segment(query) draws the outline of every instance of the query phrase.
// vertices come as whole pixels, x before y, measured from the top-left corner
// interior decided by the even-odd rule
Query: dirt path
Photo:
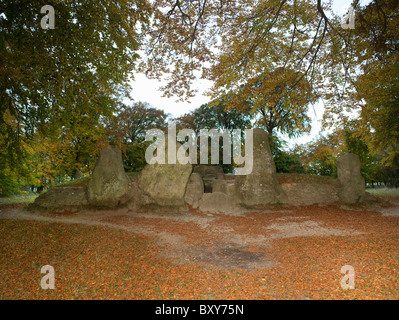
[[[9,209],[0,209],[0,219],[17,219],[64,223],[106,226],[145,235],[157,240],[157,245],[164,247],[163,254],[169,257],[173,257],[176,262],[195,261],[223,269],[241,268],[246,269],[259,269],[273,267],[278,263],[274,261],[267,255],[274,240],[285,238],[319,236],[355,236],[367,233],[378,232],[375,221],[386,218],[390,219],[399,217],[399,202],[393,202],[391,207],[383,207],[375,205],[369,208],[360,208],[356,209],[340,206],[274,207],[268,210],[253,212],[237,212],[230,214],[215,214],[192,211],[185,213],[156,213],[134,212],[126,209],[95,211],[83,211],[66,214],[57,214],[46,212],[37,212],[29,211],[23,208]]]

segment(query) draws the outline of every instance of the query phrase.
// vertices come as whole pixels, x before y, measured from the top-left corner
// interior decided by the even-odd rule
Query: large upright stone
[[[121,150],[114,146],[108,146],[102,150],[99,157],[90,180],[87,187],[87,199],[90,205],[99,206],[112,207],[124,204],[126,204],[132,196],[130,179],[124,171]]]
[[[166,141],[165,145],[166,153],[166,164],[147,164],[140,173],[138,180],[139,187],[144,197],[144,205],[152,205],[172,207],[179,207],[185,205],[184,195],[185,195],[186,188],[192,169],[192,165],[189,163],[181,165],[177,159],[176,164],[168,164],[167,153],[168,155],[168,146]],[[176,150],[180,149],[180,144],[176,142]]]
[[[192,172],[190,176],[189,182],[187,184],[185,193],[184,198],[185,202],[192,206],[193,208],[197,208],[198,206],[198,200],[203,196],[204,192],[204,183],[199,173],[196,173]]]
[[[340,184],[340,188],[338,192],[339,200],[345,203],[354,204],[360,203],[364,201],[366,196],[365,191],[365,181],[361,174],[361,165],[360,160],[358,155],[351,153],[347,153],[337,159],[337,169],[338,177]]]
[[[280,202],[286,202],[286,197],[277,180],[276,169],[269,146],[269,138],[267,132],[259,128],[255,128],[253,131],[253,170],[249,175],[236,176],[235,181],[236,201],[240,204],[246,207],[257,207]]]

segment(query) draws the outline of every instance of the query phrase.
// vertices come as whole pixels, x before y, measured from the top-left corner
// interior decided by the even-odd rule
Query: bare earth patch
[[[354,208],[334,206],[273,207],[260,211],[235,212],[228,214],[203,213],[195,210],[185,213],[168,213],[134,212],[127,209],[96,211],[67,212],[63,214],[47,212],[33,212],[20,208],[0,208],[0,225],[4,236],[10,232],[10,239],[5,236],[0,241],[2,256],[0,267],[3,283],[0,287],[0,298],[114,298],[157,298],[282,299],[376,298],[399,299],[399,202],[392,201],[390,205]],[[73,296],[51,294],[35,289],[26,293],[8,289],[9,283],[19,283],[7,269],[11,263],[21,264],[20,259],[28,250],[33,252],[29,257],[29,265],[52,264],[43,260],[38,249],[33,247],[55,238],[67,228],[74,230],[79,226],[76,237],[69,237],[64,249],[74,251],[73,256],[66,259],[82,259],[81,263],[95,264],[89,267],[95,269],[95,279],[75,280],[87,289],[75,291]],[[129,292],[119,286],[112,297],[112,288],[104,292],[100,290],[98,282],[105,282],[101,269],[120,274],[119,267],[127,280],[114,281],[132,281]],[[353,265],[356,273],[356,290],[344,291],[340,286],[341,275],[340,268],[346,264]],[[137,238],[146,243],[140,255],[126,250],[130,241]],[[107,252],[112,256],[98,258],[98,249],[104,240],[113,249]],[[87,237],[92,237],[94,247],[89,260],[85,254]],[[23,270],[13,267],[14,273],[32,274],[24,264],[20,266]],[[144,269],[154,276],[142,275],[137,279],[137,269]],[[25,230],[23,235],[13,234],[20,227]],[[48,233],[34,232],[44,227]],[[58,253],[48,256],[53,262]],[[59,251],[62,246],[57,242],[53,242]],[[114,258],[121,257],[121,265]],[[55,261],[61,263],[63,259],[58,257]],[[66,285],[68,278],[60,281]],[[72,241],[75,247],[70,249]]]

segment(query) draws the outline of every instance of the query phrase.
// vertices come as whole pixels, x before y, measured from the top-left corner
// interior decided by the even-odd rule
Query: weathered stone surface
[[[231,197],[224,193],[218,192],[214,192],[212,193],[204,193],[201,199],[199,200],[198,205],[199,210],[206,212],[216,213],[220,212],[229,213],[241,210],[235,205],[235,201]]]
[[[236,202],[236,190],[234,181],[227,181],[226,186],[226,194],[230,196],[233,200],[234,198],[234,202]]]
[[[202,177],[204,184],[204,191],[205,193],[209,193],[213,192],[213,183],[217,178],[218,180],[218,176],[223,175],[223,168],[219,166],[203,165],[198,165],[200,166],[195,166],[193,169],[193,173],[198,173]]]
[[[167,158],[165,164],[147,164],[140,173],[138,180],[138,184],[146,200],[146,205],[151,204],[161,206],[175,207],[184,206],[185,204],[184,196],[186,191],[186,187],[192,170],[192,165],[189,163],[183,165],[176,161],[176,164],[168,164]],[[180,144],[176,142],[176,150],[180,149]],[[167,142],[165,147],[167,151]]]
[[[99,158],[87,187],[87,198],[90,205],[97,206],[113,207],[119,205],[126,204],[131,197],[131,187],[130,180],[123,168],[122,155],[121,151],[116,146],[108,146],[101,151]]]
[[[259,128],[255,128],[253,131],[253,172],[247,175],[237,176],[235,177],[236,194],[238,203],[246,207],[253,207],[262,206],[279,202],[286,202],[286,197],[278,182],[276,174],[276,169],[269,146],[269,138],[267,132]]]
[[[236,177],[236,175],[229,173],[228,174],[224,174],[224,178],[225,180],[234,181]]]
[[[144,202],[142,191],[140,189],[138,183],[139,174],[137,173],[130,177],[131,187],[131,197],[129,200],[127,204],[127,208],[130,210],[134,211],[139,210]]]
[[[301,205],[324,204],[331,204],[339,201],[338,196],[339,184],[338,182],[333,184],[329,184],[303,183],[285,183],[280,185],[287,196],[286,204],[293,205]]]
[[[372,202],[376,202],[379,201],[379,198],[372,194],[366,191],[365,193],[365,197],[364,201]]]
[[[198,165],[193,168],[193,173],[198,173],[203,177],[207,175],[214,175],[216,180],[218,174],[223,174],[223,168],[219,166],[215,165]]]
[[[204,184],[202,179],[199,173],[192,173],[186,187],[186,189],[184,197],[185,202],[196,208],[198,207],[198,200],[203,196],[204,192]]]
[[[204,184],[203,183],[203,181],[200,174],[196,173],[192,172],[194,173],[191,173],[189,180],[191,182],[196,182]]]
[[[224,180],[225,178],[225,174],[223,173],[218,173],[216,177],[217,180]]]
[[[45,209],[54,210],[64,210],[77,209],[88,204],[84,187],[80,186],[59,186],[51,188],[45,192],[35,199],[33,207],[37,207]]]
[[[212,190],[212,192],[219,192],[227,194],[227,181],[225,180],[218,179],[213,181]]]
[[[337,161],[338,179],[339,179],[341,183],[351,183],[355,177],[356,178],[361,177],[361,172],[360,174],[361,166],[360,160],[358,155],[351,153],[346,153],[338,158]]]
[[[338,194],[340,201],[351,204],[362,203],[365,199],[365,181],[360,172],[361,168],[361,164],[358,155],[351,153],[347,153],[337,159],[337,166],[338,178],[341,184]]]

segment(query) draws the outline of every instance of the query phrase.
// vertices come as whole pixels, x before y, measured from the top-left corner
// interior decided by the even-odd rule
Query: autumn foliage
[[[212,81],[213,85],[207,93],[211,101],[206,106],[225,109],[217,113],[223,118],[214,120],[221,128],[228,115],[240,114],[254,126],[261,126],[274,136],[283,134],[291,138],[307,133],[311,128],[309,113],[316,103],[323,103],[325,109],[323,125],[340,135],[349,127],[353,138],[363,142],[369,153],[369,167],[377,167],[370,162],[379,162],[383,170],[398,171],[398,124],[398,3],[394,0],[374,0],[363,6],[356,0],[352,3],[355,13],[355,29],[343,29],[340,16],[335,15],[329,3],[318,0],[255,0],[233,1],[205,0],[183,1],[178,0],[140,1],[122,0],[106,3],[75,1],[49,1],[57,14],[56,29],[41,30],[39,10],[42,2],[35,0],[25,2],[11,1],[2,3],[0,19],[0,169],[1,195],[17,192],[22,185],[34,185],[40,188],[49,183],[61,183],[90,174],[100,149],[108,144],[117,144],[124,150],[127,170],[138,171],[142,166],[142,153],[145,146],[136,137],[142,138],[143,131],[155,126],[162,127],[168,116],[153,106],[146,106],[137,101],[132,102],[130,80],[139,71],[151,78],[167,80],[162,88],[164,96],[175,96],[183,101],[195,95],[193,84],[199,77]],[[196,126],[212,113],[201,109],[195,120],[190,112],[177,119],[181,125]],[[329,159],[331,150],[319,148],[317,157]]]

